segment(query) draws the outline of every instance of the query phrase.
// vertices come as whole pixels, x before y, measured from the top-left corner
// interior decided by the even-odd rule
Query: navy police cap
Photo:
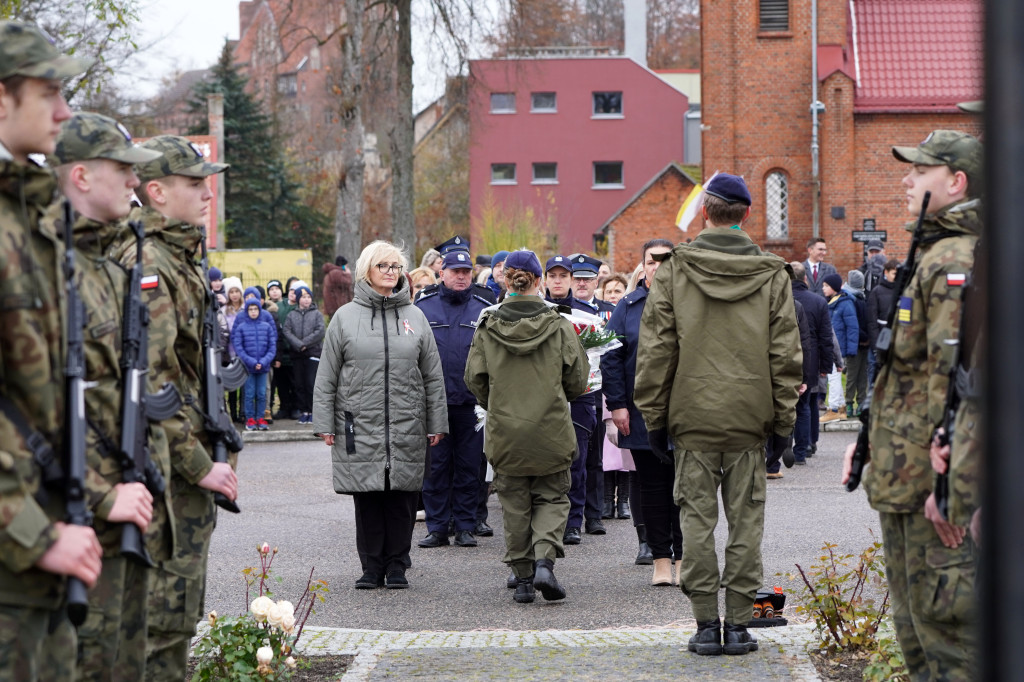
[[[569,260],[566,256],[556,255],[548,259],[544,269],[545,274],[554,268],[559,267],[563,268],[571,272],[571,265]]]
[[[750,206],[752,202],[751,196],[745,183],[741,177],[725,173],[719,173],[705,186],[705,192],[730,204],[741,203]]]
[[[447,252],[443,257],[442,269],[452,269],[456,268],[473,269],[473,263],[468,251],[453,249]]]
[[[579,253],[570,256],[572,272],[574,278],[587,279],[598,277],[601,261],[585,254]]]
[[[470,244],[469,239],[461,236],[455,236],[440,244],[435,247],[439,254],[443,256],[449,252],[455,250],[459,250],[468,252],[470,248]]]

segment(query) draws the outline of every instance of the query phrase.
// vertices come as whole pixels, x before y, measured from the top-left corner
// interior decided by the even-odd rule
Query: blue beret
[[[709,182],[705,188],[706,193],[729,203],[740,203],[750,206],[752,202],[751,196],[745,183],[741,177],[725,173],[719,173]]]
[[[522,270],[533,274],[538,277],[542,274],[539,260],[534,252],[527,250],[519,250],[508,254],[504,261],[506,269]]]

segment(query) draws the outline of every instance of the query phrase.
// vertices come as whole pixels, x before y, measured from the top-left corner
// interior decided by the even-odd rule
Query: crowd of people
[[[331,447],[333,488],[354,500],[359,589],[405,589],[418,502],[422,498],[427,530],[418,547],[473,546],[487,534],[487,494],[492,486],[501,504],[509,588],[516,604],[567,597],[554,569],[568,547],[605,533],[608,518],[630,519],[637,530],[637,564],[653,565],[652,585],[679,585],[698,623],[687,649],[700,655],[747,654],[759,646],[747,629],[762,581],[761,548],[768,480],[816,455],[820,420],[861,416],[870,450],[851,445],[844,457],[843,483],[863,479],[870,504],[879,511],[896,632],[913,679],[971,679],[975,643],[972,593],[982,505],[978,492],[980,327],[960,321],[984,308],[984,294],[969,287],[980,233],[981,144],[966,133],[937,130],[916,147],[893,147],[894,158],[910,167],[902,182],[909,214],[918,219],[907,263],[886,260],[881,243],[868,243],[866,265],[843,278],[826,261],[825,240],[810,240],[807,261],[789,263],[757,246],[743,228],[754,202],[742,177],[720,172],[706,184],[700,209],[705,229],[685,245],[652,238],[632,272],[616,274],[589,253],[539,255],[523,248],[474,258],[463,236],[439,244],[413,273],[403,249],[381,240],[364,247],[351,274],[343,257],[324,267],[325,312],[320,311],[306,282],[270,280],[265,292],[207,267],[203,228],[212,198],[206,178],[226,171],[185,138],[163,134],[136,145],[123,125],[103,115],[70,111],[61,94],[61,80],[83,72],[89,63],[59,53],[45,34],[27,23],[0,22],[0,413],[0,680],[140,679],[181,681],[203,605],[209,549],[219,506],[237,512],[236,456],[243,445],[227,411],[232,408],[250,431],[267,427],[268,391]],[[720,492],[729,525],[723,567],[715,551]],[[246,381],[229,409],[221,380],[242,365]],[[144,357],[143,388],[121,360],[132,348]],[[125,528],[137,529],[135,548],[125,551]]]

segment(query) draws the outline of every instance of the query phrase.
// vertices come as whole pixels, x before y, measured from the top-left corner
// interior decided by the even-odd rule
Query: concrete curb
[[[856,432],[860,430],[861,426],[861,422],[856,418],[848,418],[845,420],[838,420],[820,424],[820,430],[827,432]]]

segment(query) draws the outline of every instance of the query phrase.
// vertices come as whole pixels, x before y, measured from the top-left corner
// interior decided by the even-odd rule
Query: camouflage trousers
[[[197,623],[203,615],[203,606],[205,587],[205,569],[201,577],[187,578],[158,568],[153,570],[149,600],[148,634],[145,649],[146,654],[145,679],[150,682],[180,682],[184,679],[192,639],[196,632]]]
[[[122,557],[103,558],[101,574],[96,584],[89,592],[89,610],[87,618],[78,631],[78,667],[76,679],[99,682],[117,681],[134,682],[143,679],[145,668],[146,620],[150,570]]]
[[[949,549],[942,545],[932,523],[922,513],[904,514],[879,512],[880,517],[894,625],[911,679],[917,681],[933,680],[940,682],[978,679],[974,667],[976,640],[974,612],[975,548],[969,536],[959,548]]]
[[[681,529],[684,540],[680,584],[682,590],[690,600],[696,620],[702,622],[718,619],[718,594],[721,586],[725,585],[725,619],[728,623],[745,625],[752,619],[754,598],[762,585],[763,573],[761,551],[766,493],[766,469],[764,447],[759,446],[743,452],[702,452],[676,449],[674,497],[680,508]],[[714,534],[719,518],[718,491],[719,487],[729,530],[724,559],[724,569],[720,573]]]
[[[76,633],[63,608],[58,611],[7,605],[0,605],[0,682],[71,682],[75,677],[75,667]]]
[[[563,537],[570,508],[568,494],[571,483],[571,475],[568,469],[544,476],[511,476],[495,474],[493,484],[503,510],[504,532],[506,548],[504,562],[510,566],[517,577],[525,578],[534,575],[534,561],[538,559],[548,559],[553,561],[564,556]]]

